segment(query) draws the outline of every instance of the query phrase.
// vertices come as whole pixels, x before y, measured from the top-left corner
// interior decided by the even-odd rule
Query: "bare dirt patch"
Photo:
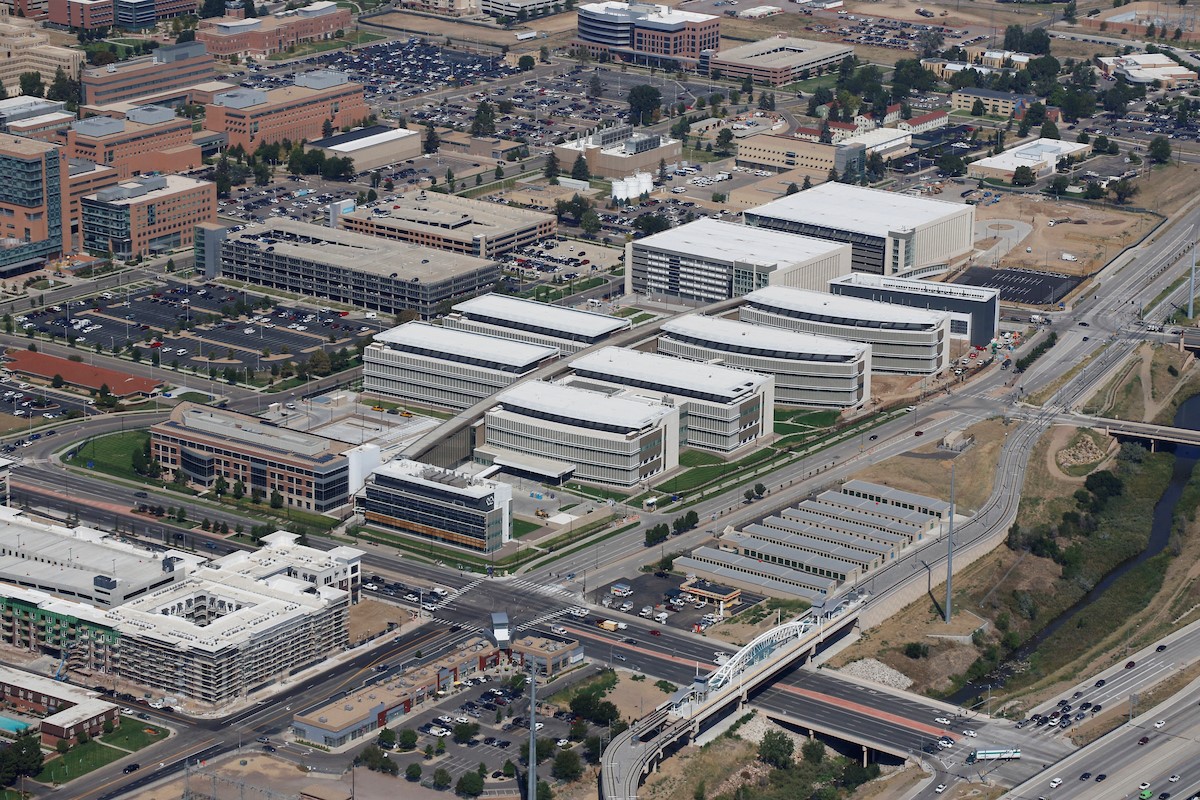
[[[956,462],[956,501],[961,513],[971,514],[991,495],[998,454],[1006,436],[1007,428],[1001,420],[993,418],[966,429],[967,434],[975,437],[974,444],[956,458],[952,452],[940,450],[936,442],[867,468],[855,474],[853,478],[879,483],[899,489],[949,500],[951,463]]]
[[[351,606],[348,619],[349,629],[349,639],[352,644],[377,635],[387,630],[390,622],[398,626],[410,620],[409,612],[396,606],[367,598],[363,598],[358,604]]]
[[[1133,201],[1139,207],[1152,209],[1166,216],[1171,216],[1185,204],[1196,197],[1195,188],[1200,180],[1200,166],[1187,164],[1179,165],[1158,166],[1148,175],[1134,180],[1139,190]]]
[[[714,789],[725,784],[734,774],[746,769],[756,758],[756,746],[739,738],[721,737],[701,748],[687,746],[675,756],[664,761],[658,771],[649,777],[639,797],[648,800],[681,800],[692,797],[699,783]],[[715,790],[706,794],[715,797]]]
[[[216,776],[217,796],[212,800],[265,800],[270,797],[297,796],[301,790],[316,783],[337,786],[349,793],[350,783],[348,776],[338,780],[318,779],[296,764],[261,755],[245,755],[241,758],[231,756],[216,763],[212,762],[198,773],[193,773],[189,780],[193,792],[203,785],[206,796],[212,796],[214,784],[212,776]],[[177,780],[155,786],[131,796],[132,800],[176,800],[184,795],[185,781],[182,777]]]
[[[1034,226],[1030,234],[1000,260],[1002,267],[1046,270],[1067,275],[1079,276],[1093,273],[1124,248],[1142,236],[1158,220],[1149,214],[1124,211],[1109,207],[1058,200],[1041,195],[1018,195],[1008,194],[1001,203],[976,206],[977,221],[996,219],[1018,219]],[[1049,221],[1065,219],[1084,220],[1087,224],[1062,224],[1048,225]],[[1073,254],[1079,260],[1072,262],[1060,260],[1063,252]]]
[[[638,681],[632,680],[633,675],[625,672],[618,672],[620,679],[615,687],[606,693],[605,699],[613,702],[627,719],[637,719],[649,713],[670,696],[656,686],[654,680],[648,678]]]

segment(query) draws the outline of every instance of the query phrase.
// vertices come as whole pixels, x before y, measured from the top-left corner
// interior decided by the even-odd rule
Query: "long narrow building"
[[[746,304],[739,309],[739,317],[743,322],[804,333],[841,338],[871,346],[873,371],[906,374],[937,374],[948,367],[950,358],[950,313],[871,301],[853,297],[780,287],[768,287],[746,295]]]
[[[723,318],[690,315],[664,322],[658,344],[658,353],[694,361],[722,363],[727,366],[775,376],[775,401],[781,404],[829,408],[849,408],[858,406],[870,399],[872,352],[870,346],[829,337],[775,330]]]
[[[452,312],[443,319],[443,326],[517,341],[558,348],[563,355],[572,355],[618,332],[631,329],[631,322],[627,319],[499,294],[486,294],[457,303],[452,308]]]

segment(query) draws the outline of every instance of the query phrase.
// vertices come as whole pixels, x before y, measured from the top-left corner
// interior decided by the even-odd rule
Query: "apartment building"
[[[512,487],[508,484],[474,477],[467,474],[399,458],[381,466],[368,475],[363,489],[355,496],[355,507],[366,523],[422,539],[432,540],[485,553],[494,552],[512,539]]]
[[[177,116],[172,109],[161,106],[144,106],[129,110],[124,119],[105,117],[89,117],[75,122],[59,136],[68,157],[88,160],[114,169],[122,180],[141,173],[154,172],[173,173],[197,168],[203,164],[200,148],[193,141],[191,120]]]
[[[434,192],[409,191],[373,208],[365,207],[337,217],[339,228],[354,232],[482,258],[497,259],[513,250],[556,236],[557,221],[555,216],[525,209]]]
[[[962,88],[951,92],[951,110],[971,112],[976,102],[981,102],[987,115],[1018,119],[1023,118],[1026,108],[1040,100],[1036,95],[1014,93],[980,88]]]
[[[85,249],[95,253],[111,253],[117,258],[125,260],[168,252],[192,246],[195,227],[199,223],[216,221],[216,187],[214,183],[176,175],[157,175],[144,177],[105,189],[82,199],[82,228]]]
[[[328,0],[319,0],[301,8],[277,12],[272,15],[252,18],[227,16],[202,19],[196,33],[196,41],[205,45],[210,53],[218,57],[265,58],[281,53],[298,44],[333,39],[337,34],[351,28],[351,11]]]
[[[0,82],[10,97],[20,94],[20,75],[29,72],[39,73],[45,86],[49,86],[60,68],[69,76],[78,76],[84,61],[83,50],[52,45],[48,36],[40,30],[33,19],[0,14]]]
[[[866,300],[856,297],[780,287],[769,287],[745,295],[746,303],[739,310],[739,319],[744,322],[806,333],[845,339],[871,346],[871,367],[872,371],[902,374],[938,374],[950,364],[950,316],[948,312]]]
[[[111,28],[115,22],[115,0],[48,0],[48,12],[49,20],[52,24],[75,30],[93,30]]]
[[[584,388],[593,388],[598,385],[653,392],[655,396],[670,397],[680,409],[682,445],[725,453],[737,450],[773,432],[775,378],[714,363],[690,362],[658,354],[613,347],[606,347],[573,360],[569,365],[580,380],[574,383]]]
[[[871,388],[871,346],[829,337],[766,329],[724,318],[688,315],[664,322],[657,346],[658,354],[699,362],[719,362],[725,366],[774,377],[774,401],[779,404],[827,408],[853,408],[869,400]]]
[[[578,26],[575,44],[595,55],[605,55],[620,59],[663,66],[695,67],[706,50],[716,51],[720,45],[720,18],[713,15],[685,11],[658,4],[605,0],[601,2],[581,4],[577,8]]]
[[[425,320],[448,311],[453,302],[491,290],[501,275],[498,262],[340,230],[324,228],[292,220],[279,220],[229,236],[222,244],[218,270],[224,276],[390,314],[411,310]]]
[[[257,494],[266,500],[277,492],[286,506],[317,512],[327,512],[346,504],[352,492],[350,484],[351,461],[369,460],[373,451],[357,448],[311,433],[280,428],[253,416],[191,403],[183,403],[173,408],[169,419],[150,428],[152,456],[169,472],[183,471],[189,481],[208,487],[212,487],[220,476],[230,487],[240,481],[248,494]]]
[[[68,162],[61,149],[49,143],[4,134],[0,139],[0,260],[0,277],[9,278],[40,268],[46,260],[70,249],[70,227],[63,218],[66,203]]]
[[[219,94],[206,107],[205,128],[226,134],[229,146],[240,145],[250,152],[261,143],[287,140],[297,142],[319,138],[327,124],[335,129],[360,123],[369,116],[361,84],[350,82],[345,74],[330,70],[316,70],[295,75],[295,86],[271,90],[239,89]]]
[[[103,105],[132,100],[151,94],[180,89],[216,78],[215,61],[202,42],[194,41],[181,44],[167,45],[157,48],[152,55],[100,67],[90,67],[83,70],[80,76],[84,105]]]
[[[509,386],[557,358],[560,353],[556,348],[533,344],[520,343],[481,334],[418,322],[410,322],[377,335],[363,353],[363,390],[395,399],[442,408],[465,409]]]
[[[119,723],[118,707],[100,696],[98,692],[67,684],[48,677],[0,665],[0,697],[18,711],[40,718],[35,726],[41,742],[45,747],[54,747],[61,739],[72,743],[82,738],[103,734],[106,724],[111,725]],[[18,732],[11,730],[5,731],[11,735]]]
[[[505,339],[557,348],[562,355],[571,355],[601,341],[618,332],[631,329],[632,325],[628,319],[515,297],[510,295],[486,294],[456,304],[442,322],[444,327],[484,334]]]
[[[677,466],[680,440],[680,410],[640,394],[594,391],[571,385],[529,381],[511,387],[496,397],[496,404],[484,414],[484,443],[475,449],[475,460],[557,483],[571,478],[630,487]]]

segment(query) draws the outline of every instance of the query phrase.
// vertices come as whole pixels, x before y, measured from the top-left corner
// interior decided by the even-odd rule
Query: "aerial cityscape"
[[[1200,18],[1190,4],[1118,0],[796,0],[776,6],[729,0],[0,0],[0,722],[0,800],[332,800],[457,797],[502,800],[914,800],[919,798],[1200,800],[1200,380],[1196,241],[1200,224]]]

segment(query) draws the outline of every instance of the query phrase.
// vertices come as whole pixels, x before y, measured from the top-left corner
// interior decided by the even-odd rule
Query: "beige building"
[[[660,161],[671,163],[678,161],[682,155],[682,143],[678,140],[656,134],[636,133],[631,125],[619,125],[614,127],[603,129],[587,137],[555,146],[554,152],[564,173],[569,173],[578,156],[583,153],[592,176],[613,177],[626,177],[638,172],[656,172]]]
[[[322,150],[327,157],[352,157],[356,171],[363,172],[397,164],[418,157],[423,149],[419,131],[380,125],[359,128],[345,133],[339,133],[304,144],[305,150]]]
[[[5,12],[0,14],[0,80],[9,96],[20,94],[20,74],[28,72],[38,72],[47,87],[51,84],[58,69],[62,68],[69,77],[78,77],[84,60],[84,51],[51,45],[49,38],[38,29],[33,21],[9,16]]]
[[[807,175],[813,183],[822,182],[829,178],[831,170],[835,169],[842,175],[849,168],[857,168],[858,162],[865,158],[865,148],[808,141],[789,136],[757,135],[739,141],[735,163],[740,166],[783,171],[800,171],[801,176]]]
[[[518,151],[527,146],[521,142],[494,137],[475,137],[466,132],[450,130],[438,131],[440,142],[439,151],[443,153],[457,153],[502,161],[511,153]]]
[[[477,14],[480,10],[479,0],[401,0],[399,5],[406,9],[442,16],[459,17]]]
[[[723,50],[713,55],[708,63],[709,75],[718,73],[726,79],[738,81],[748,77],[757,83],[777,86],[793,82],[808,76],[836,68],[845,58],[854,56],[853,48],[843,44],[787,37],[773,37]]]

